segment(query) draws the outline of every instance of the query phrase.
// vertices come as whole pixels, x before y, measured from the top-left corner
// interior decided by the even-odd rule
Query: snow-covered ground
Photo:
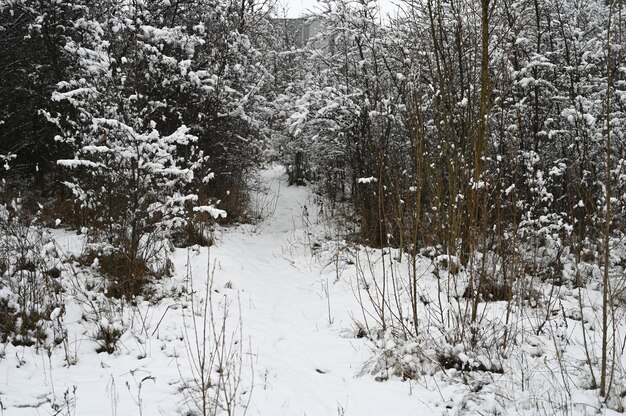
[[[358,301],[355,266],[328,248],[336,244],[344,248],[326,218],[318,218],[320,209],[308,187],[288,187],[283,167],[274,167],[261,174],[266,189],[252,200],[267,217],[259,224],[217,229],[212,248],[177,249],[174,254],[175,277],[158,280],[154,293],[159,302],[138,301],[136,305],[122,305],[83,289],[89,273],[68,273],[63,321],[67,331],[67,343],[48,348],[0,346],[0,415],[175,415],[194,414],[192,389],[199,345],[213,345],[214,333],[199,338],[193,324],[211,317],[202,313],[206,282],[210,275],[213,321],[219,323],[227,308],[226,337],[238,380],[236,415],[244,414],[245,403],[248,415],[341,416],[492,414],[555,414],[593,414],[611,412],[601,409],[592,392],[585,392],[580,335],[575,319],[546,320],[550,331],[557,332],[561,341],[550,341],[549,336],[527,337],[521,330],[503,374],[487,373],[488,384],[476,384],[474,378],[453,369],[438,369],[409,382],[393,376],[382,382],[364,369],[380,351],[365,337],[358,338],[356,323],[364,313]],[[96,335],[102,327],[122,331],[115,353],[96,352],[101,342]],[[82,246],[79,236],[56,229],[55,241],[67,253],[79,253]],[[575,316],[575,292],[563,288],[553,295],[555,310],[571,308]],[[433,275],[422,275],[424,299],[436,299],[438,291]],[[546,312],[521,309],[514,319],[521,321],[537,319]],[[485,314],[497,314],[499,306],[495,304]],[[393,350],[387,339],[381,347]],[[206,344],[196,343],[197,339],[207,339]],[[568,362],[568,357],[577,356],[577,361]]]
[[[414,386],[398,381],[379,383],[372,377],[358,377],[364,363],[371,355],[371,346],[364,338],[356,338],[351,317],[357,304],[349,284],[335,283],[336,271],[312,257],[311,244],[320,229],[317,217],[318,210],[307,187],[287,187],[283,168],[275,167],[262,174],[270,197],[260,196],[259,202],[270,216],[260,224],[218,230],[216,246],[209,248],[178,249],[173,257],[177,275],[169,282],[164,280],[159,283],[163,292],[186,286],[187,261],[195,290],[202,296],[209,260],[214,268],[213,297],[215,302],[223,302],[222,296],[229,298],[230,312],[235,317],[241,309],[244,341],[243,390],[253,386],[247,415],[335,415],[430,414],[434,412],[423,392],[416,394]],[[195,337],[183,301],[168,296],[154,305],[146,301],[113,314],[125,331],[114,354],[97,353],[93,325],[82,318],[92,310],[81,296],[67,294],[64,321],[69,333],[68,352],[77,363],[68,367],[64,348],[58,346],[50,351],[36,351],[35,347],[0,346],[0,398],[3,415],[25,415],[56,414],[57,409],[78,415],[170,415],[187,413],[181,383],[191,374],[185,339]],[[57,243],[69,251],[79,252],[81,245],[78,237],[55,231]],[[238,319],[232,319],[233,329]]]

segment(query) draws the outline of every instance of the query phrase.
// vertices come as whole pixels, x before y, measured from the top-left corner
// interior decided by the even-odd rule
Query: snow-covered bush
[[[97,304],[98,308],[92,311],[95,315],[95,322],[91,322],[95,327],[92,333],[92,339],[99,345],[95,352],[106,352],[110,354],[114,353],[118,347],[118,343],[127,328],[119,312],[122,308],[112,303],[106,305],[107,300],[101,299],[101,301]]]
[[[206,157],[193,146],[197,139],[180,120],[176,107],[170,108],[166,92],[176,93],[192,85],[195,78],[188,74],[188,59],[194,56],[194,48],[204,41],[178,27],[151,26],[159,21],[151,14],[159,12],[138,1],[135,5],[111,4],[113,8],[105,22],[86,19],[79,22],[85,34],[82,42],[68,42],[64,49],[77,59],[81,69],[73,79],[59,83],[53,99],[72,106],[74,110],[49,117],[64,131],[57,139],[74,147],[76,157],[57,161],[66,170],[68,178],[63,182],[72,192],[86,219],[86,229],[92,241],[102,243],[108,253],[100,260],[104,270],[114,278],[111,295],[128,297],[140,293],[145,277],[158,272],[152,265],[163,264],[168,253],[167,246],[162,243],[172,231],[185,225],[190,213],[190,208],[198,199],[197,193],[188,186],[194,179],[194,172],[205,168]]]
[[[32,224],[30,219],[20,217],[21,206],[18,200],[14,200],[12,205],[0,205],[0,342],[11,342],[16,345],[32,345],[43,346],[60,344],[66,336],[62,323],[63,297],[60,279],[62,266],[54,243],[46,232],[40,227]]]
[[[89,230],[90,236],[112,248],[106,257],[99,260],[109,273],[121,281],[119,295],[130,295],[139,291],[141,287],[141,281],[146,275],[158,271],[150,268],[151,264],[162,262],[161,258],[167,256],[168,250],[161,242],[168,230],[181,226],[185,223],[186,211],[185,203],[196,199],[195,195],[182,195],[179,191],[194,176],[190,168],[178,168],[175,158],[177,145],[188,145],[191,139],[186,128],[182,127],[170,136],[161,137],[156,129],[146,134],[138,134],[128,126],[109,120],[104,128],[93,131],[96,138],[101,134],[109,137],[105,145],[87,144],[78,151],[76,159],[58,161],[72,170],[73,178],[65,184],[71,188],[79,204],[93,215]]]

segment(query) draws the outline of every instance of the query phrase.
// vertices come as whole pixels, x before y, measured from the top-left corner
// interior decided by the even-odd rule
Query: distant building
[[[321,24],[319,20],[302,18],[276,18],[272,20],[278,30],[283,32],[285,37],[285,45],[289,50],[291,47],[300,48],[306,46],[310,39],[311,39],[319,33],[321,29]]]
[[[275,18],[271,20],[274,28],[277,42],[276,49],[279,53],[275,55],[273,63],[273,72],[275,83],[278,88],[281,83],[285,88],[297,79],[301,79],[306,73],[311,71],[312,67],[303,64],[303,60],[301,58],[307,54],[306,49],[310,50],[315,49],[328,51],[332,53],[334,49],[334,44],[322,36],[316,37],[322,34],[322,20],[314,18]]]

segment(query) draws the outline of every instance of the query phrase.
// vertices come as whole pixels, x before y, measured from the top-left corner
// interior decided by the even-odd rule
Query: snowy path
[[[324,267],[311,253],[311,232],[321,233],[325,226],[315,218],[318,211],[307,188],[287,186],[283,168],[275,167],[264,172],[263,179],[276,203],[276,210],[261,224],[222,229],[217,236],[217,244],[210,249],[210,258],[215,264],[214,289],[233,300],[240,297],[244,337],[250,339],[254,378],[253,392],[247,414],[253,416],[387,416],[447,414],[444,406],[433,407],[442,400],[434,385],[426,389],[416,384],[394,380],[380,383],[371,376],[358,377],[363,365],[371,355],[371,347],[366,340],[355,338],[351,314],[358,316],[360,312],[351,289],[349,272],[337,284],[333,267]],[[66,296],[65,324],[68,332],[68,355],[77,359],[75,365],[67,366],[65,349],[60,345],[48,352],[29,347],[0,346],[0,416],[22,416],[54,414],[87,416],[166,415],[188,415],[189,406],[182,400],[181,377],[189,372],[190,363],[185,353],[185,342],[192,334],[182,318],[190,313],[181,299],[167,295],[159,303],[143,302],[105,316],[108,320],[121,322],[126,328],[113,354],[96,353],[97,321],[80,294],[69,291]],[[206,276],[208,251],[204,249],[176,250],[174,258],[176,277],[160,281],[161,291],[179,290],[185,278],[188,258],[196,289],[200,287]],[[67,251],[80,252],[80,239],[74,233],[55,230],[56,242]],[[330,324],[325,284],[330,296]]]
[[[394,378],[378,383],[371,374],[361,375],[365,364],[373,357],[373,346],[369,340],[355,337],[353,317],[359,319],[362,312],[354,294],[355,266],[347,266],[338,280],[333,264],[326,264],[332,256],[333,233],[328,224],[317,218],[318,209],[307,187],[287,187],[284,169],[275,167],[263,172],[262,181],[269,190],[259,194],[259,201],[276,208],[259,224],[216,229],[216,244],[209,249],[196,247],[174,251],[174,276],[155,281],[153,299],[122,304],[105,296],[92,282],[101,283],[96,266],[69,268],[61,275],[65,308],[62,328],[67,331],[67,342],[42,348],[0,344],[0,416],[64,415],[69,416],[197,416],[196,401],[187,400],[195,363],[188,349],[195,339],[192,323],[193,308],[204,295],[208,259],[214,266],[214,305],[227,297],[231,304],[228,334],[235,333],[239,309],[242,314],[245,356],[239,393],[247,389],[252,378],[253,386],[246,414],[250,416],[403,416],[506,414],[600,414],[597,399],[586,387],[581,340],[569,352],[573,397],[562,402],[558,373],[563,361],[551,347],[549,337],[530,336],[532,344],[519,337],[520,352],[510,358],[514,365],[502,374],[488,374],[490,386],[480,384],[477,391],[466,382],[465,374],[451,370],[404,382]],[[58,229],[51,231],[61,252],[79,254],[83,248],[81,237],[70,231]],[[102,326],[121,328],[113,353],[97,353]],[[570,340],[581,336],[575,320],[565,322]],[[437,288],[424,277],[424,288],[437,297]],[[572,297],[563,299],[575,312],[578,300]],[[189,293],[189,276],[193,282],[194,295]],[[233,415],[243,416],[243,407],[238,407]],[[196,314],[196,323],[204,320],[203,313]],[[214,339],[213,334],[207,335],[209,345]],[[590,291],[596,298],[601,292]],[[520,384],[531,387],[522,391]]]
[[[321,272],[322,266],[312,259],[307,237],[309,226],[315,224],[318,208],[312,202],[307,188],[287,187],[283,169],[278,167],[265,172],[265,179],[270,184],[271,193],[278,196],[275,213],[264,222],[260,233],[250,234],[229,232],[212,252],[220,266],[215,278],[232,281],[235,289],[241,290],[245,330],[252,336],[253,351],[258,355],[255,364],[255,389],[249,415],[428,415],[434,413],[414,395],[409,397],[409,383],[377,383],[370,377],[356,377],[370,353],[364,341],[346,335],[351,325],[346,308],[355,306],[352,292],[344,285],[334,285],[335,273],[330,267]],[[329,324],[328,302],[324,287],[327,281],[330,294],[333,324]]]

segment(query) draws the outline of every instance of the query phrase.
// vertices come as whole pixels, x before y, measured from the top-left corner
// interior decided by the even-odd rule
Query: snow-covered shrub
[[[113,245],[101,242],[88,243],[84,247],[79,259],[79,264],[84,267],[88,267],[91,273],[96,272],[91,279],[98,282],[87,289],[95,289],[104,293],[108,296],[117,298],[126,296],[130,293],[140,294],[149,297],[151,291],[147,285],[150,281],[149,277],[160,278],[173,275],[174,269],[170,257],[172,250],[169,240],[170,236],[166,233],[160,232],[154,232],[142,240],[138,256],[141,260],[131,264],[120,255],[121,251]],[[135,276],[129,280],[129,275]]]
[[[362,372],[374,375],[378,381],[385,381],[395,376],[403,380],[418,380],[424,377],[431,376],[442,370],[455,369],[456,371],[468,373],[483,372],[503,374],[503,359],[493,354],[493,339],[487,335],[476,348],[469,348],[462,343],[448,343],[445,337],[432,338],[428,336],[408,337],[388,330],[378,339],[373,339],[374,349],[374,355],[366,362]]]
[[[0,342],[11,342],[16,345],[45,345],[61,343],[66,335],[61,321],[63,308],[62,289],[60,279],[62,266],[54,243],[43,229],[30,223],[30,221],[19,216],[19,201],[13,201],[12,206],[0,205]]]
[[[524,200],[518,200],[517,205],[523,209],[516,230],[518,257],[525,275],[531,276],[558,285],[565,284],[567,276],[564,272],[564,263],[569,260],[569,246],[574,227],[568,223],[569,218],[556,210],[557,203],[552,189],[557,188],[559,176],[554,172],[559,172],[557,165],[551,169],[552,174],[547,174],[540,168],[542,160],[536,152],[521,152],[520,159],[524,161],[524,186],[527,190],[529,196]]]
[[[189,59],[194,56],[195,47],[203,43],[202,39],[180,27],[154,26],[160,20],[151,14],[159,11],[139,2],[127,7],[113,4],[105,22],[87,19],[80,22],[84,35],[82,42],[68,42],[64,49],[78,61],[80,70],[72,79],[60,83],[52,99],[72,106],[72,111],[48,117],[64,131],[57,139],[75,148],[75,158],[57,161],[67,172],[65,184],[72,192],[86,219],[86,231],[92,243],[102,243],[100,266],[114,281],[112,295],[130,297],[141,292],[146,277],[167,271],[168,247],[163,242],[172,232],[184,226],[198,197],[197,190],[190,189],[191,182],[197,179],[195,172],[202,171],[207,182],[212,176],[206,168],[206,158],[194,145],[198,138],[180,120],[179,107],[170,108],[168,92],[175,95],[186,88],[194,89],[198,76],[189,74]],[[222,211],[214,210],[217,215],[225,215]]]
[[[377,381],[385,381],[392,377],[398,377],[404,380],[417,380],[424,376],[434,374],[439,367],[436,351],[432,350],[424,349],[422,344],[413,339],[410,340],[388,331],[379,339],[374,341],[375,348],[373,356],[367,361],[363,368],[362,373],[368,373],[374,375]]]
[[[94,339],[98,344],[97,352],[105,352],[112,354],[117,348],[117,344],[125,330],[123,323],[119,320],[111,322],[106,317],[102,317],[96,324],[96,330],[94,335]]]
[[[73,192],[78,203],[93,215],[89,232],[93,239],[113,248],[107,255],[100,260],[103,270],[123,281],[120,295],[133,295],[141,290],[141,280],[147,275],[157,271],[149,267],[151,262],[159,262],[167,253],[160,242],[166,231],[182,226],[185,222],[185,202],[195,199],[195,195],[183,195],[178,191],[194,176],[191,169],[178,167],[175,158],[177,145],[188,145],[193,138],[189,136],[186,128],[182,127],[169,136],[163,137],[155,129],[143,134],[138,133],[131,127],[112,119],[93,121],[94,135],[85,136],[85,144],[78,150],[76,159],[58,161],[64,166],[72,170],[73,178],[65,183]],[[100,142],[103,136],[107,137],[106,143]]]

